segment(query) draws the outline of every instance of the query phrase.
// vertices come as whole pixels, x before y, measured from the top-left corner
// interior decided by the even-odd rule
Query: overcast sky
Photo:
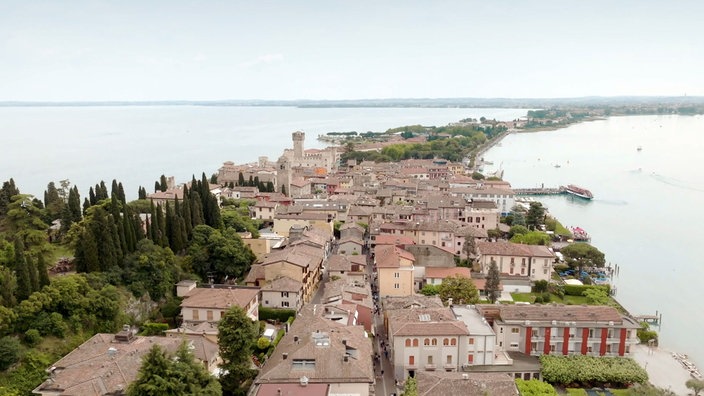
[[[64,1],[0,0],[0,101],[294,99],[433,98],[444,97],[559,97],[635,95],[704,95],[704,1],[585,0],[380,1],[303,1],[191,1],[169,0]]]

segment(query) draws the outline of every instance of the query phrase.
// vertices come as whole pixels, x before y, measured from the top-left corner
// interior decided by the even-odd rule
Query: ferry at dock
[[[571,185],[569,185],[565,187],[565,191],[570,194],[574,195],[581,198],[590,200],[593,199],[593,194],[588,190],[575,185],[569,184]]]

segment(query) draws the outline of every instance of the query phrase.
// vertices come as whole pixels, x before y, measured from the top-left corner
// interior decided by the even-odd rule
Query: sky
[[[486,98],[540,98],[637,95],[656,96],[704,96],[704,0],[589,0],[377,1],[353,0],[244,1],[122,0],[110,1],[0,0],[0,101],[98,101],[189,100],[439,98],[465,97]]]

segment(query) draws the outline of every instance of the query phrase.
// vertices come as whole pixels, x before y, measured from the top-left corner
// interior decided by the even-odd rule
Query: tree
[[[473,236],[467,235],[466,234],[464,243],[462,248],[462,252],[466,255],[467,258],[472,257],[476,254],[476,246],[475,239]]]
[[[409,377],[406,381],[404,386],[404,390],[403,391],[402,396],[418,396],[418,392],[416,379],[413,377]]]
[[[220,282],[226,278],[240,278],[246,274],[256,257],[249,247],[243,243],[241,239],[231,227],[221,231],[205,225],[199,225],[193,229],[192,243],[188,250],[190,263],[193,270],[203,278],[207,279],[209,274],[215,276],[215,281]]]
[[[14,337],[7,336],[0,339],[0,371],[4,371],[19,360],[20,348],[20,342]]]
[[[253,345],[259,334],[259,325],[250,319],[242,308],[238,306],[232,306],[222,317],[218,325],[218,341],[220,356],[223,361],[221,366],[225,373],[220,378],[223,391],[228,394],[237,394],[245,391],[247,382],[256,376],[256,371],[250,370]]]
[[[523,234],[515,234],[510,240],[510,242],[529,245],[537,245],[548,246],[551,241],[551,237],[547,233],[540,231],[530,231]],[[521,226],[514,226],[519,227],[526,228]]]
[[[158,345],[154,345],[142,359],[142,364],[140,367],[137,378],[129,387],[127,393],[128,396],[148,396],[177,395],[182,394],[184,386],[172,380],[170,370],[171,363],[164,350]]]
[[[509,239],[513,239],[512,238],[517,235],[521,235],[525,234],[529,232],[528,228],[522,225],[513,225],[509,230],[508,235],[507,235]]]
[[[564,257],[567,264],[573,268],[577,268],[580,275],[584,267],[595,267],[602,268],[605,264],[605,255],[595,247],[586,243],[573,243],[560,250]]]
[[[447,303],[451,297],[453,304],[472,304],[477,303],[479,299],[479,295],[476,287],[471,279],[460,275],[445,278],[439,287],[438,295],[444,303]]]
[[[14,266],[17,283],[16,296],[17,301],[22,301],[27,299],[33,291],[32,287],[31,278],[24,251],[24,245],[20,238],[15,239],[14,252],[15,254],[13,266]]]
[[[426,296],[430,296],[437,295],[439,292],[439,285],[426,284],[420,289],[419,293],[424,295]]]
[[[500,277],[499,270],[497,264],[495,260],[491,260],[486,280],[485,287],[485,292],[488,298],[491,303],[495,303],[500,295]]]
[[[545,209],[541,202],[531,202],[528,211],[526,215],[526,225],[532,230],[538,229],[540,225],[544,223],[545,215]]]
[[[687,388],[692,390],[694,392],[694,396],[698,396],[701,391],[704,390],[704,381],[695,379],[688,379],[685,384]]]

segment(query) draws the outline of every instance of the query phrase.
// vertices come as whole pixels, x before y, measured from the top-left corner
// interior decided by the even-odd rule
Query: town
[[[402,160],[394,162],[340,161],[344,148],[304,149],[305,132],[292,132],[292,145],[274,162],[265,157],[247,165],[226,161],[210,182],[178,184],[169,177],[161,190],[145,196],[152,206],[152,215],[143,215],[153,234],[162,212],[189,201],[189,191],[205,188],[218,201],[247,201],[247,215],[263,228],[238,232],[237,236],[256,259],[240,278],[221,277],[205,270],[201,280],[181,279],[175,287],[180,301],[178,322],[146,336],[127,324],[117,334],[98,333],[47,368],[48,378],[32,392],[41,395],[122,395],[140,375],[140,365],[155,345],[173,354],[186,339],[194,358],[215,376],[231,374],[222,369],[220,322],[234,306],[258,326],[250,343],[257,346],[244,357],[244,366],[253,371],[250,379],[239,383],[241,394],[263,396],[314,395],[490,395],[557,394],[551,386],[597,386],[607,394],[647,385],[647,372],[630,358],[642,340],[643,324],[612,299],[607,280],[613,269],[578,248],[570,255],[569,245],[590,247],[582,234],[566,230],[535,201],[518,198],[507,180],[478,177],[468,161],[454,162],[439,158]],[[536,241],[511,239],[532,233],[544,235]],[[602,371],[579,374],[597,364],[606,365]],[[553,294],[564,295],[564,301],[550,302]],[[555,373],[572,366],[573,375]],[[517,207],[526,219],[517,221]],[[695,367],[691,377],[701,379]]]

